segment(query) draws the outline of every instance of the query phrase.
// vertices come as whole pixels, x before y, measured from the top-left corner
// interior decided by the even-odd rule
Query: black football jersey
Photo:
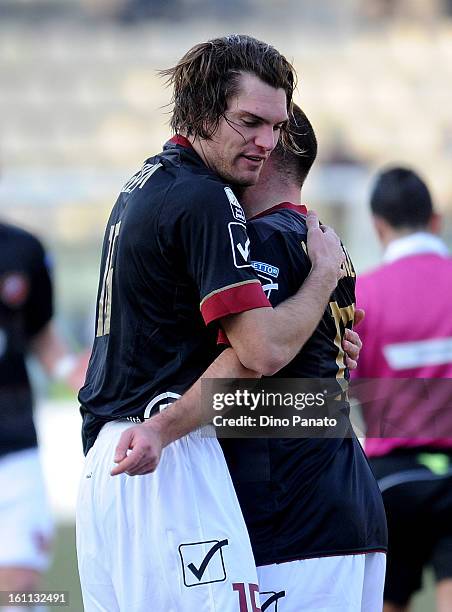
[[[162,153],[146,161],[142,169],[129,180],[123,188],[108,221],[103,247],[96,313],[96,335],[85,384],[79,395],[84,422],[83,427],[84,451],[88,451],[104,422],[115,419],[126,419],[139,423],[179,397],[203,372],[216,356],[216,321],[226,315],[270,305],[249,260],[249,246],[244,213],[231,188],[207,167],[183,137],[174,137],[165,147]]]
[[[380,550],[386,550],[387,541],[385,516],[380,493],[360,444],[353,434],[348,419],[348,403],[346,414],[349,433],[348,437],[315,439],[303,438],[271,439],[225,439],[221,441],[250,535],[256,562],[261,565],[296,559]],[[259,215],[248,223],[252,263],[273,306],[293,295],[307,277],[311,268],[306,246],[307,230],[303,207],[283,203]],[[339,283],[318,326],[295,359],[275,376],[286,378],[318,378],[336,380],[338,392],[343,388],[339,379],[348,379],[349,374],[345,364],[345,355],[341,345],[345,329],[352,326],[355,298],[355,271],[347,253],[346,269],[347,274]]]
[[[43,247],[35,237],[25,231],[10,225],[0,224],[0,420],[0,455],[35,446],[37,442],[32,413],[32,395],[25,362],[30,340],[48,323],[52,316],[52,289],[47,260]]]

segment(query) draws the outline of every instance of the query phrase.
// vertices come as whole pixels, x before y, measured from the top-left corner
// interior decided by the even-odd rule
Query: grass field
[[[73,525],[60,525],[57,535],[54,562],[52,567],[46,579],[44,589],[59,591],[69,591],[69,597],[70,603],[69,607],[61,608],[52,607],[52,609],[70,610],[70,612],[83,612],[82,601],[78,576],[75,549],[75,530]],[[434,612],[434,601],[432,581],[431,577],[427,575],[426,586],[423,592],[418,595],[414,603],[412,612]],[[149,610],[149,612],[167,612],[165,611]]]
[[[53,564],[46,578],[44,586],[45,590],[64,591],[69,591],[69,607],[51,607],[52,610],[60,609],[72,612],[83,612],[83,608],[77,566],[75,547],[75,529],[74,525],[60,525],[58,529],[55,544],[54,557]]]

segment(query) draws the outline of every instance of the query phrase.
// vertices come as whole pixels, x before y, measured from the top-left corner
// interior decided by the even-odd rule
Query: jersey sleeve
[[[203,319],[208,324],[230,314],[234,314],[261,307],[271,307],[250,262],[250,242],[248,237],[244,213],[230,188],[214,180],[197,181],[195,187],[188,183],[177,207],[173,208],[173,218],[169,218],[170,206],[161,220],[162,231],[169,228],[172,235],[171,239],[180,242],[180,251],[188,274],[194,282],[199,292],[200,308]]]
[[[306,243],[299,233],[285,231],[279,228],[274,228],[265,217],[249,222],[248,227],[248,232],[251,243],[251,255],[252,265],[272,306],[275,306],[293,295],[307,278],[311,268],[311,263],[307,254]]]
[[[53,297],[52,284],[49,271],[50,265],[48,257],[39,241],[34,239],[30,246],[30,292],[26,307],[26,327],[28,336],[30,337],[36,334],[49,322],[53,315]]]
[[[268,300],[273,307],[290,297],[298,290],[310,272],[311,264],[305,246],[299,235],[283,231],[272,226],[265,217],[248,223],[248,235],[250,240],[251,264],[257,275]],[[228,346],[229,342],[225,332],[220,328],[217,337],[217,344]]]

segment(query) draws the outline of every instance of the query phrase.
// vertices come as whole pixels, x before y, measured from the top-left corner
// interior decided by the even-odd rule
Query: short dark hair
[[[301,188],[316,158],[318,148],[316,136],[312,125],[306,115],[298,105],[293,104],[292,112],[289,121],[289,133],[295,149],[289,150],[279,142],[271,156],[278,172],[280,176],[288,178],[292,182],[296,182]]]
[[[378,175],[371,195],[370,203],[372,214],[382,218],[394,228],[421,228],[427,225],[433,213],[432,197],[426,184],[412,169],[401,167],[392,167],[383,171]]]
[[[292,65],[272,46],[247,35],[234,34],[195,45],[189,50],[174,67],[160,71],[160,75],[167,78],[167,83],[173,85],[173,110],[170,124],[175,133],[184,132],[188,135],[209,140],[218,127],[220,119],[226,110],[228,99],[238,93],[240,73],[251,73],[272,87],[281,88],[285,91],[288,115],[292,109],[292,97],[296,82],[296,74]],[[290,146],[287,136],[287,128],[283,128],[281,135],[282,140]]]

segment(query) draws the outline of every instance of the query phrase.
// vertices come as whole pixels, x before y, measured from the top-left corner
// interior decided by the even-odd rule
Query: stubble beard
[[[211,168],[226,182],[242,190],[248,187],[252,186],[256,184],[259,178],[260,172],[256,174],[253,178],[247,178],[238,176],[231,171],[232,164],[228,164],[223,158],[219,157],[219,158],[211,163]]]

